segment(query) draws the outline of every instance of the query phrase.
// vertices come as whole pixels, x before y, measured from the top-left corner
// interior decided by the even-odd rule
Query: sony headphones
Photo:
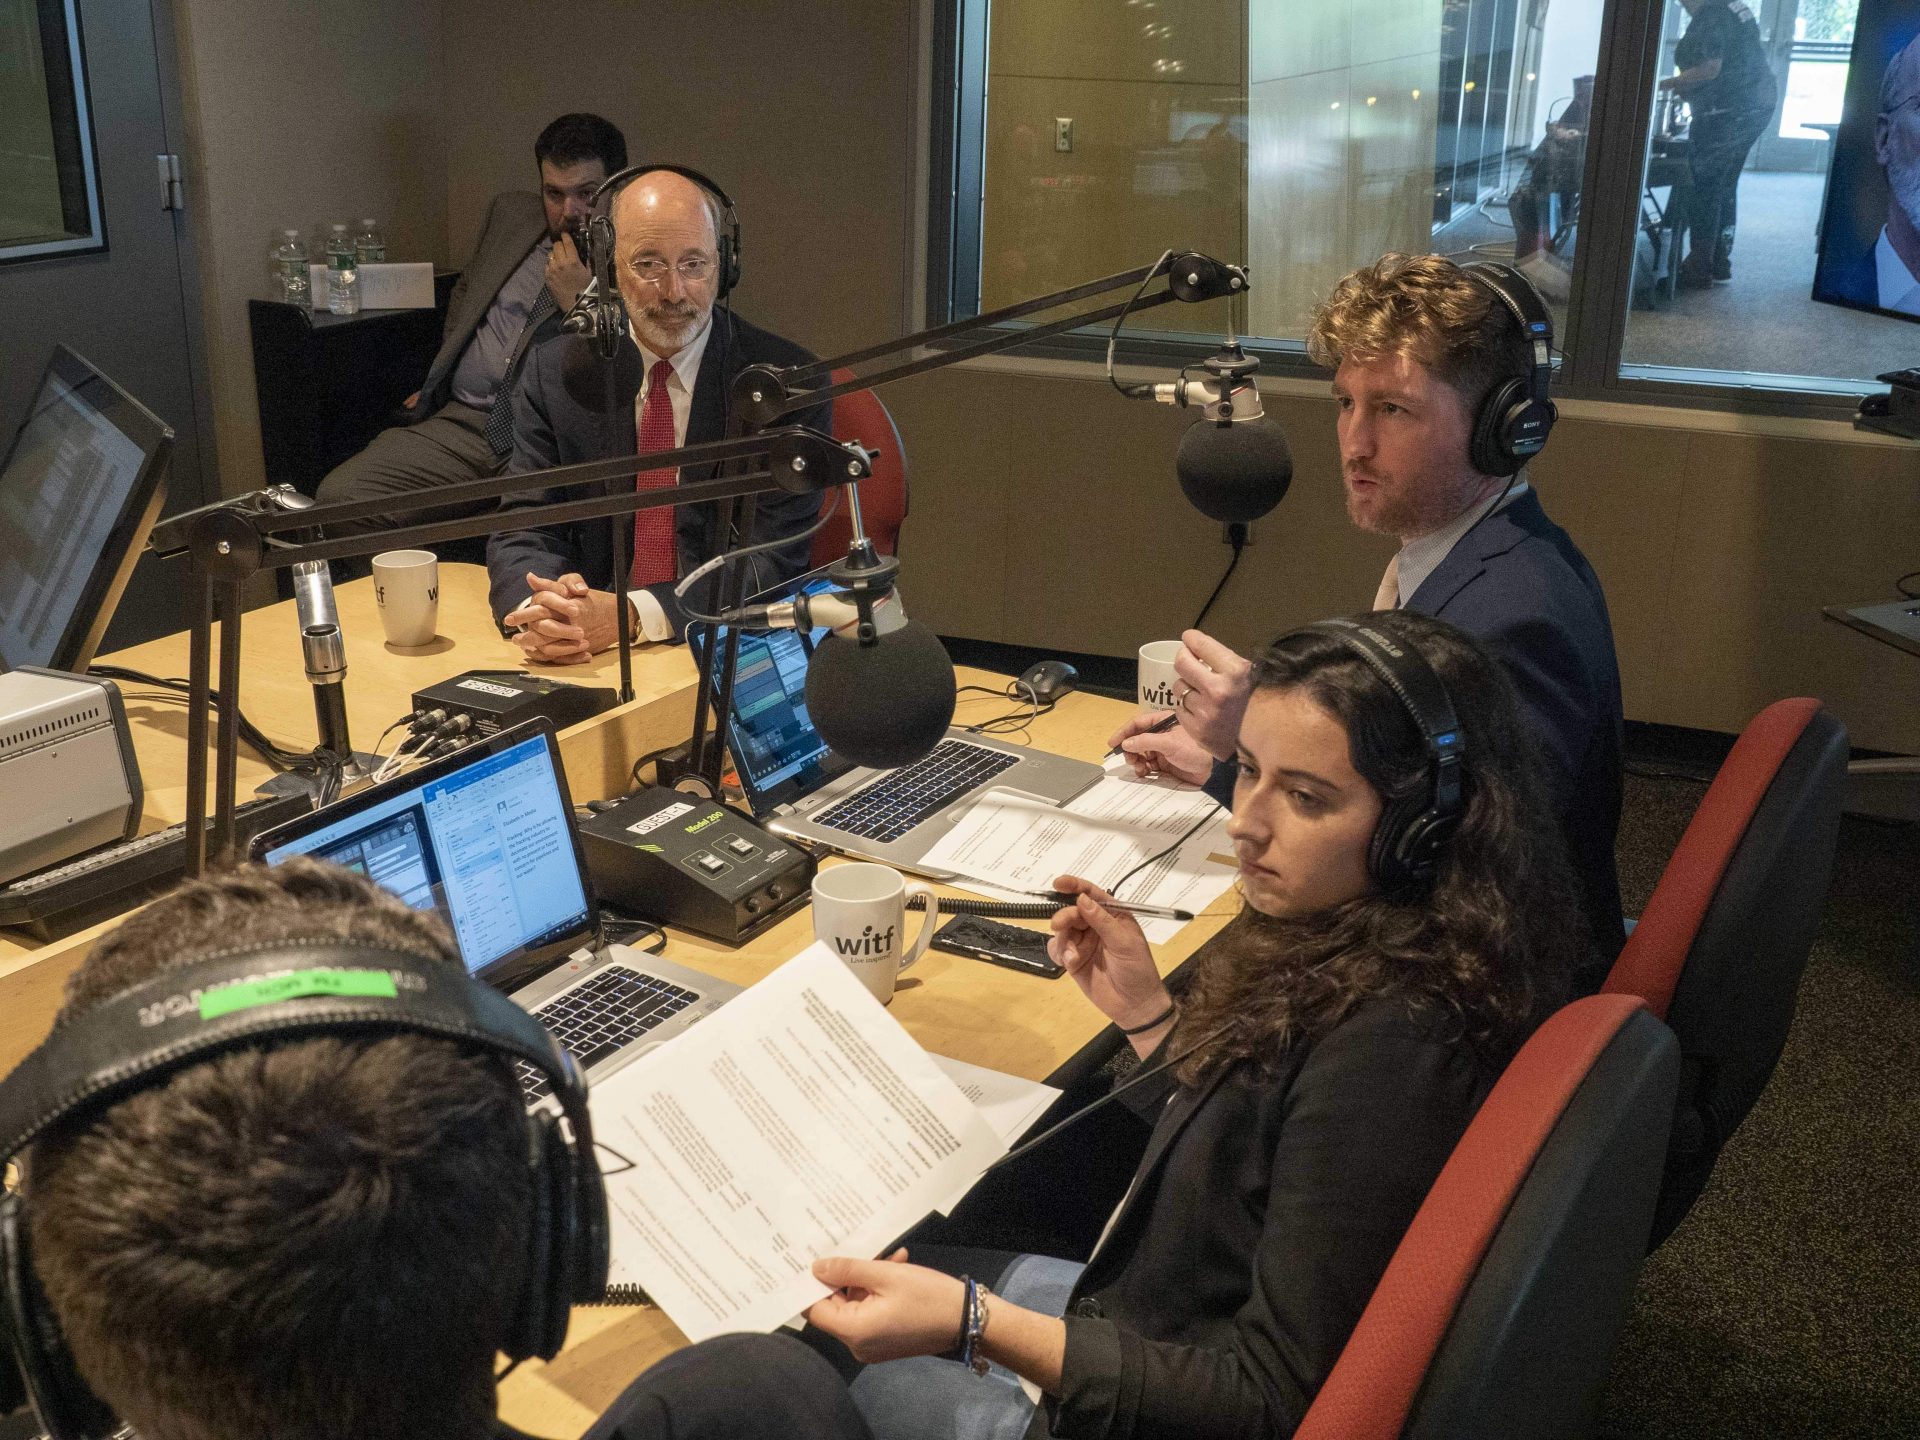
[[[589,260],[591,272],[596,276],[603,273],[599,247],[605,245],[605,264],[611,267],[614,237],[611,213],[613,200],[622,188],[641,175],[659,172],[674,173],[690,181],[718,200],[723,210],[723,233],[716,233],[717,304],[726,298],[739,282],[741,234],[736,207],[725,191],[708,176],[691,168],[675,164],[653,163],[630,166],[614,173],[600,183],[589,203],[595,213],[589,235],[596,254]]]
[[[1517,269],[1494,262],[1476,261],[1459,267],[1463,274],[1493,294],[1518,325],[1532,352],[1532,366],[1528,377],[1512,377],[1498,382],[1476,412],[1470,439],[1470,460],[1476,471],[1489,476],[1510,477],[1543,449],[1558,413],[1549,396],[1553,334],[1551,313],[1532,283]]]
[[[1311,624],[1294,633],[1321,635],[1339,642],[1376,672],[1403,705],[1421,735],[1426,754],[1426,779],[1411,795],[1387,799],[1367,852],[1368,870],[1377,887],[1386,893],[1431,883],[1465,811],[1464,763],[1466,747],[1451,700],[1438,675],[1419,652],[1363,621],[1334,619]]]
[[[110,1105],[189,1066],[236,1049],[331,1034],[408,1033],[456,1041],[534,1067],[548,1078],[561,1109],[559,1118],[544,1110],[528,1115],[531,1220],[522,1289],[501,1350],[513,1359],[553,1357],[564,1342],[571,1304],[603,1297],[608,1273],[608,1222],[604,1187],[593,1149],[585,1083],[575,1061],[532,1016],[449,961],[382,947],[323,940],[291,940],[227,953],[153,978],[63,1025],[0,1083],[0,1162],[13,1157],[61,1121]],[[50,1440],[107,1440],[118,1423],[78,1373],[30,1260],[25,1195],[10,1191],[0,1198],[0,1275],[17,1376],[0,1373],[0,1394],[24,1387]]]

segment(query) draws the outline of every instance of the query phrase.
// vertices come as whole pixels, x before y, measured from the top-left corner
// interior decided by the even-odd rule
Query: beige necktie
[[[1374,599],[1372,608],[1377,611],[1382,610],[1397,609],[1400,603],[1398,579],[1398,563],[1399,555],[1397,551],[1387,565]]]

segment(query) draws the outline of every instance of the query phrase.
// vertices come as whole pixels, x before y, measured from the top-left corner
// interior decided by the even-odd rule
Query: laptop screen
[[[473,975],[560,946],[575,948],[589,939],[594,916],[582,873],[570,807],[549,732],[520,727],[504,733],[512,743],[474,746],[414,776],[400,777],[264,836],[259,856],[272,866],[298,853],[328,860],[367,876],[415,908],[437,911],[453,930],[465,966]]]
[[[172,431],[82,358],[59,346],[51,358],[19,428],[0,463],[0,660],[13,667],[32,665],[72,671],[84,669],[100,639],[161,504]]]
[[[804,796],[852,766],[830,751],[814,727],[806,705],[805,683],[812,650],[829,632],[819,627],[810,633],[787,630],[741,631],[727,738],[744,794],[757,815]],[[814,579],[796,588],[800,593],[819,594],[834,588],[826,579]],[[726,630],[717,632],[723,644]]]

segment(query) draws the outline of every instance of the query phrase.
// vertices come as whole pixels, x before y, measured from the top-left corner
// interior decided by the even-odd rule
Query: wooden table
[[[337,601],[349,662],[344,688],[355,747],[369,750],[387,724],[411,711],[411,693],[470,669],[527,670],[610,689],[617,684],[617,657],[610,652],[580,666],[526,666],[518,649],[500,636],[488,610],[484,567],[442,564],[439,633],[429,646],[402,648],[385,644],[369,578],[338,586]],[[691,727],[695,665],[684,646],[643,646],[634,652],[634,700],[563,732],[560,742],[573,794],[582,801],[625,792],[632,763],[642,754],[685,738]],[[291,749],[309,749],[318,739],[310,687],[305,677],[293,601],[249,611],[242,624],[241,708],[270,738]],[[62,985],[94,939],[116,922],[108,920],[59,940],[42,943],[19,931],[0,930],[0,1073],[10,1068],[46,1035]],[[141,828],[144,834],[181,821],[185,816],[186,706],[164,692],[126,683],[127,708],[146,795]],[[187,637],[176,634],[99,659],[167,678],[186,675]],[[242,799],[273,772],[243,744],[237,768]]]
[[[931,949],[902,980],[890,1010],[926,1049],[1034,1080],[1046,1080],[1107,1027],[1070,978],[1046,979]],[[575,1309],[567,1346],[551,1363],[526,1362],[500,1388],[500,1414],[509,1424],[541,1436],[578,1436],[646,1366],[687,1342],[670,1320],[652,1308],[582,1307]],[[665,954],[679,962],[745,985],[759,979],[813,940],[810,910],[804,909],[744,946],[733,950],[715,941],[673,932]],[[1030,727],[1031,743],[1059,753],[1099,762],[1110,734],[1135,708],[1129,703],[1074,693]],[[1230,891],[1157,953],[1165,974],[1212,936],[1238,908],[1237,894]],[[962,694],[958,722],[985,718],[1008,709],[1006,700]],[[1003,685],[1005,678],[963,669],[960,681]],[[1019,922],[1045,929],[1045,921]]]
[[[1050,980],[931,950],[903,980],[891,1009],[925,1048],[1037,1081],[1051,1076],[1105,1031],[1105,1022],[1068,979]],[[518,668],[519,651],[500,639],[485,608],[485,572],[472,566],[442,565],[441,637],[430,646],[404,651],[383,644],[368,580],[340,586],[339,606],[349,651],[348,702],[355,743],[366,749],[390,720],[408,710],[411,691],[467,669]],[[566,1348],[552,1363],[524,1363],[501,1388],[501,1415],[507,1422],[541,1436],[577,1436],[648,1365],[686,1342],[669,1320],[651,1308],[577,1308]],[[580,801],[624,792],[636,756],[684,737],[691,725],[693,666],[683,646],[635,652],[636,701],[564,731],[559,741],[573,794]],[[305,748],[317,739],[291,602],[249,613],[243,630],[242,703],[249,717],[280,743]],[[109,922],[44,946],[0,933],[0,1074],[9,1069],[48,1033],[64,981]],[[128,706],[148,795],[146,829],[174,823],[184,811],[185,713],[179,704],[134,698]],[[812,941],[811,911],[803,909],[740,948],[676,931],[669,933],[667,957],[740,984],[752,984]],[[1098,762],[1111,732],[1134,708],[1120,701],[1074,693],[1014,740]],[[184,674],[187,640],[176,635],[104,659],[160,675]],[[1167,972],[1214,934],[1238,906],[1230,893],[1158,953]],[[541,667],[566,679],[612,684],[617,661],[609,654],[581,667]],[[958,722],[987,718],[1009,708],[1004,698],[962,694]],[[266,766],[243,751],[239,776],[244,788],[267,778]],[[962,670],[960,681],[1004,686],[1004,677]]]

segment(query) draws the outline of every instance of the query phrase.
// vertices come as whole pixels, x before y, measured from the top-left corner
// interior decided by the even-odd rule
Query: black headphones
[[[1475,416],[1470,439],[1470,459],[1475,470],[1488,476],[1509,477],[1543,449],[1558,413],[1549,395],[1553,333],[1551,313],[1532,283],[1520,271],[1501,263],[1478,261],[1458,267],[1464,275],[1494,295],[1517,324],[1531,348],[1533,360],[1529,376],[1501,380],[1481,404]]]
[[[0,1161],[12,1158],[63,1119],[112,1104],[189,1066],[242,1047],[331,1034],[409,1033],[451,1040],[533,1066],[550,1080],[563,1115],[540,1111],[527,1117],[532,1214],[521,1294],[500,1349],[513,1359],[553,1357],[564,1342],[571,1304],[603,1297],[608,1274],[608,1222],[604,1187],[593,1149],[585,1083],[575,1061],[532,1016],[449,961],[372,946],[324,940],[290,940],[277,945],[237,950],[155,977],[62,1026],[0,1083]],[[118,1422],[80,1376],[30,1262],[25,1196],[10,1191],[0,1198],[0,1275],[18,1375],[50,1440],[107,1440]],[[0,1391],[15,1377],[0,1375]]]
[[[643,174],[662,172],[673,173],[691,181],[719,201],[723,211],[724,233],[716,233],[716,303],[726,298],[739,282],[741,234],[736,207],[725,191],[704,173],[678,164],[651,163],[630,166],[607,177],[596,189],[589,203],[596,213],[588,231],[594,253],[589,259],[590,272],[597,276],[603,272],[599,247],[605,245],[605,264],[610,268],[615,235],[611,214],[613,200],[624,186]]]
[[[1466,747],[1451,700],[1439,676],[1419,652],[1363,621],[1334,619],[1311,624],[1294,633],[1321,635],[1339,642],[1376,672],[1402,704],[1420,732],[1426,750],[1427,781],[1410,795],[1387,799],[1368,849],[1367,868],[1378,889],[1389,892],[1431,883],[1466,808],[1463,769]]]

